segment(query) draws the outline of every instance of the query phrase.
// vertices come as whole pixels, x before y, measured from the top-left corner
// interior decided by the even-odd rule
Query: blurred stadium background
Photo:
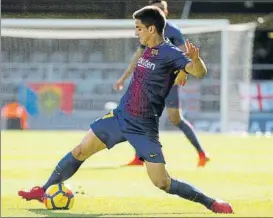
[[[141,169],[134,170],[116,167],[125,163],[133,156],[133,150],[128,146],[117,146],[110,154],[102,153],[86,163],[85,168],[70,181],[74,191],[80,185],[85,189],[86,195],[76,199],[75,211],[71,214],[40,211],[41,206],[36,202],[30,204],[20,202],[15,194],[18,189],[39,184],[45,180],[58,160],[70,148],[81,139],[83,132],[76,132],[87,130],[92,122],[117,104],[122,94],[113,90],[112,85],[126,67],[137,45],[137,41],[133,36],[132,12],[147,4],[146,0],[6,0],[2,0],[1,39],[1,84],[0,88],[1,122],[1,129],[25,129],[37,131],[2,131],[1,144],[1,206],[5,216],[108,216],[213,216],[204,209],[199,212],[198,206],[183,202],[182,207],[179,200],[168,197],[168,204],[164,203],[165,195],[149,186],[145,172]],[[211,154],[212,160],[206,168],[196,172],[193,149],[190,145],[180,146],[176,144],[188,143],[168,120],[166,112],[162,117],[160,127],[163,133],[162,140],[169,168],[172,174],[190,181],[214,195],[231,201],[235,206],[236,216],[272,216],[272,198],[273,164],[272,160],[273,106],[273,2],[249,1],[190,1],[168,0],[170,18],[180,27],[185,36],[201,47],[202,55],[208,64],[209,74],[204,80],[200,81],[190,77],[187,85],[179,90],[184,115],[200,133],[200,140]],[[219,133],[246,133],[245,138],[218,134]],[[89,205],[91,197],[96,197],[96,201]],[[144,197],[137,191],[144,189]],[[112,186],[108,186],[107,180],[112,180]],[[221,183],[221,189],[215,189]]]
[[[28,110],[28,129],[86,129],[89,123],[96,118],[109,110],[107,106],[112,102],[117,103],[122,93],[112,91],[112,84],[124,70],[136,46],[136,40],[125,33],[118,38],[110,36],[119,31],[112,28],[130,28],[123,19],[130,19],[132,12],[146,4],[145,0],[135,1],[88,0],[74,1],[53,0],[55,1],[6,0],[2,2],[1,71],[1,93],[0,104],[2,108],[11,101],[17,101]],[[209,66],[209,76],[201,83],[191,79],[186,87],[180,90],[184,114],[194,125],[197,130],[213,132],[222,130],[227,131],[228,127],[221,129],[221,122],[232,126],[229,130],[241,130],[253,132],[265,132],[269,133],[273,131],[273,92],[272,88],[273,70],[273,33],[272,2],[262,3],[253,1],[231,2],[169,1],[170,19],[182,20],[181,28],[187,38],[191,39],[201,47],[205,58]],[[222,43],[223,35],[221,29],[214,31],[209,27],[205,31],[199,28],[202,23],[190,30],[182,23],[194,20],[202,22],[202,19],[227,19],[230,24],[254,23],[255,27],[247,29],[241,29],[236,32],[230,30],[228,42]],[[96,26],[94,19],[102,19],[104,26],[103,30],[110,30],[102,36],[98,30],[95,35]],[[161,123],[161,130],[175,130],[164,114]],[[231,75],[228,84],[221,84],[221,80],[225,74]],[[52,87],[41,90],[44,82],[55,84],[55,91]],[[60,36],[55,32],[60,31],[64,28],[73,30]],[[57,89],[66,89],[67,95],[58,95]],[[80,32],[82,28],[93,30],[93,34]],[[223,51],[227,54],[227,63],[223,63]],[[61,19],[65,26],[61,26],[55,23]],[[114,19],[113,25],[108,23],[106,19]],[[2,118],[2,128],[8,126]],[[77,19],[73,24],[68,19]],[[213,21],[210,26],[217,26]],[[78,19],[85,19],[86,26],[83,21]],[[234,89],[236,93],[229,93]],[[35,37],[36,33],[42,35]]]

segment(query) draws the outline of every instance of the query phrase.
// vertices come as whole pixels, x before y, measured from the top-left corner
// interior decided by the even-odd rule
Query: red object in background
[[[53,93],[57,96],[59,96],[60,104],[60,110],[68,114],[72,112],[73,110],[73,98],[75,87],[73,83],[29,83],[28,86],[39,96],[40,96],[47,93]]]

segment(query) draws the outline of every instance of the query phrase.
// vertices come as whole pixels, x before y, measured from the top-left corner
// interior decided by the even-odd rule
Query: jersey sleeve
[[[185,56],[185,53],[180,50],[180,49],[176,47],[172,47],[170,53],[169,60],[171,65],[174,69],[175,70],[183,70],[187,73],[185,70],[185,66],[190,62],[191,62],[191,59]]]

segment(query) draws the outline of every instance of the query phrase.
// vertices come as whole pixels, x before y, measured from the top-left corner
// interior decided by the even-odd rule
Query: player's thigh
[[[92,124],[90,126],[95,135],[105,144],[108,149],[110,149],[115,145],[126,140],[121,130],[117,117],[115,113],[111,111],[111,112],[107,114],[101,118],[97,120]]]
[[[179,87],[175,85],[176,86],[172,86],[172,88],[171,88],[169,93],[165,99],[165,104],[167,108],[179,108],[180,106],[179,95],[178,90],[179,92]]]
[[[73,156],[77,158],[78,160],[82,160],[82,161],[86,159],[92,155],[106,148],[106,145],[96,136],[92,130],[93,129],[90,129],[83,139],[79,145],[75,147],[72,151]]]
[[[146,161],[145,162],[146,167],[149,177],[155,186],[163,190],[168,191],[170,187],[171,181],[171,179],[169,175],[166,170],[165,165],[164,163],[154,163]]]
[[[164,156],[162,151],[162,147],[159,141],[157,136],[154,137],[145,135],[133,134],[125,133],[124,135],[130,144],[135,148],[137,156],[142,160],[154,163],[161,163],[165,164],[165,161]]]

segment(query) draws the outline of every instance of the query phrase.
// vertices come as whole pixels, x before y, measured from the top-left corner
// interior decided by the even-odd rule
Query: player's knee
[[[85,153],[83,147],[82,149],[82,144],[79,144],[79,145],[75,147],[72,151],[72,155],[77,159],[81,161],[83,161],[87,159],[90,155],[86,152]]]
[[[163,179],[159,179],[153,182],[156,187],[162,190],[167,192],[169,190],[170,186],[170,180],[169,178],[165,178]]]

